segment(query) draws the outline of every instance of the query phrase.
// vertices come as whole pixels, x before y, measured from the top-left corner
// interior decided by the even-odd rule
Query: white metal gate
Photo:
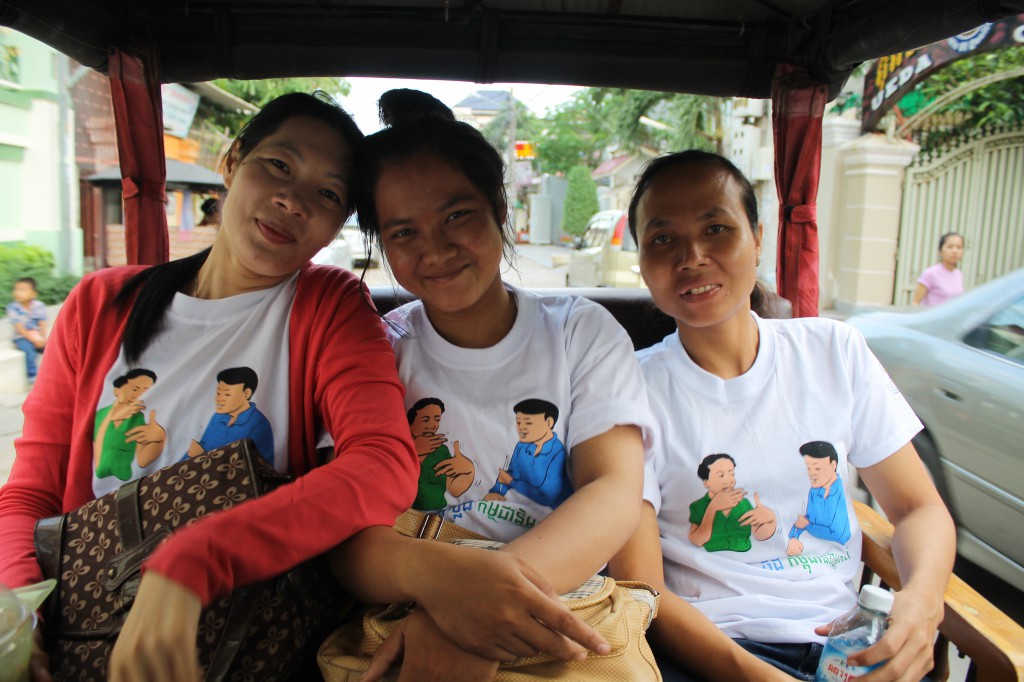
[[[962,263],[965,290],[1024,266],[1024,130],[987,135],[946,151],[938,158],[917,160],[907,170],[903,193],[894,297],[894,305],[909,305],[918,277],[923,269],[938,262],[938,243],[942,234],[952,231],[963,233],[966,247]]]

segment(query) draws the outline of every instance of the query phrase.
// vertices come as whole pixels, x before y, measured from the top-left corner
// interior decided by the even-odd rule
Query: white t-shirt
[[[653,459],[645,477],[645,496],[658,510],[667,586],[699,608],[731,637],[782,643],[823,642],[812,630],[850,609],[856,603],[852,585],[861,555],[861,536],[849,491],[847,463],[863,468],[876,464],[906,444],[922,426],[855,328],[828,319],[765,320],[755,317],[760,334],[758,355],[750,371],[727,381],[701,369],[690,359],[675,332],[653,347],[638,352],[657,425]],[[712,490],[719,494],[744,490],[733,508],[711,511]],[[755,530],[739,521],[756,508],[772,520]]]
[[[568,296],[542,297],[509,287],[519,306],[514,326],[504,339],[488,349],[467,349],[450,344],[435,331],[418,300],[386,315],[401,331],[391,331],[413,435],[421,460],[420,489],[413,508],[441,511],[451,520],[496,541],[511,541],[543,519],[573,491],[567,467],[572,447],[619,425],[640,425],[646,440],[652,423],[642,377],[628,335],[603,307],[581,298]],[[421,446],[431,433],[444,434],[445,442],[429,449]],[[436,476],[435,472],[457,463],[460,474]]]
[[[125,483],[179,461],[193,448],[208,450],[244,438],[252,438],[264,457],[281,473],[287,470],[289,383],[289,319],[297,275],[272,288],[216,300],[203,300],[176,293],[166,315],[164,328],[133,368],[125,363],[123,348],[104,380],[107,387],[97,405],[94,436],[101,450],[93,465],[93,489],[97,497],[114,490]],[[136,442],[137,437],[150,442]]]

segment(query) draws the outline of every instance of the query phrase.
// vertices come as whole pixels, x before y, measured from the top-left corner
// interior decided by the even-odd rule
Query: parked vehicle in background
[[[1020,542],[1024,525],[1024,268],[977,288],[940,306],[913,312],[874,312],[850,317],[848,322],[863,332],[867,342],[926,427],[914,442],[958,524],[958,554],[1024,591],[1024,542]]]
[[[357,214],[353,214],[346,222],[342,229],[341,235],[348,244],[352,255],[353,265],[358,268],[369,267],[376,267],[379,263],[379,257],[376,250],[370,251],[359,227]]]
[[[352,252],[349,245],[343,236],[339,235],[333,242],[319,251],[311,260],[313,263],[321,265],[334,265],[349,270],[353,270],[353,261]]]
[[[603,286],[623,288],[635,288],[643,286],[639,271],[636,245],[629,231],[627,212],[620,210],[606,210],[595,213],[589,220],[583,236],[578,239],[569,261],[566,277],[566,287],[586,287]]]

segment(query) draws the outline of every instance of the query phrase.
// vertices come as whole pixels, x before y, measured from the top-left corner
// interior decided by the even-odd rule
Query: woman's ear
[[[754,232],[755,240],[756,253],[759,259],[761,255],[762,242],[763,236],[763,223],[759,222],[756,227]]]
[[[230,189],[233,178],[236,173],[241,160],[240,147],[240,142],[236,139],[232,144],[224,158],[221,165],[223,172],[224,184],[227,189]]]

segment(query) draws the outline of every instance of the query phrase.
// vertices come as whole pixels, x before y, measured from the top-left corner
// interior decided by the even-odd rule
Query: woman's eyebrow
[[[287,152],[296,158],[300,161],[305,161],[304,155],[298,147],[288,142],[280,142],[267,147],[271,150],[279,149]],[[343,184],[347,183],[346,175],[344,173],[335,171],[329,171],[324,175]],[[351,162],[351,157],[346,156],[345,159],[347,162]]]
[[[399,217],[393,218],[385,222],[380,225],[380,231],[382,232],[393,227],[409,224],[411,221],[411,219],[403,216],[404,217]]]
[[[303,155],[299,148],[288,142],[279,142],[274,144],[269,145],[269,149],[272,150],[277,149],[286,151],[300,160],[305,160]]]
[[[475,197],[471,195],[464,194],[462,195],[457,195],[453,196],[448,199],[437,208],[440,211],[446,210],[460,203],[473,200]]]
[[[729,213],[723,207],[712,207],[712,208],[697,216],[697,220],[705,220],[717,217],[724,214]]]

